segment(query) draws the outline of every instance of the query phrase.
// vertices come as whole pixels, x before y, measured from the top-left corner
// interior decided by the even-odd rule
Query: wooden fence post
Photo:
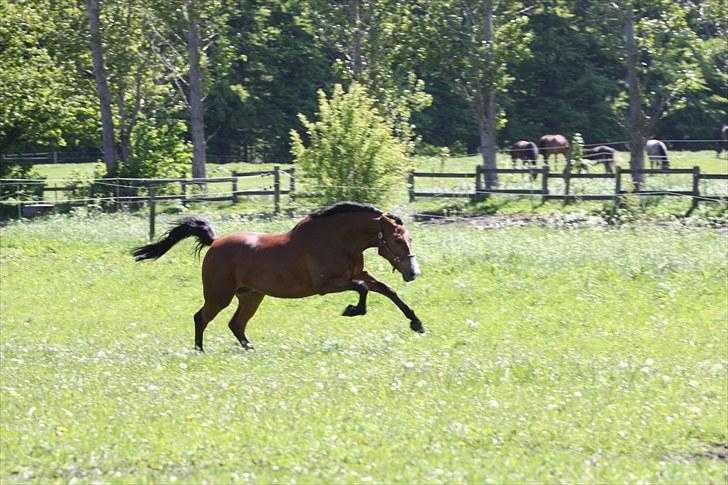
[[[542,197],[542,203],[546,202],[549,191],[548,187],[549,169],[549,165],[545,163],[542,167],[542,191],[541,189]]]
[[[295,167],[293,167],[289,169],[290,182],[289,180],[289,189],[291,194],[295,193],[296,189],[295,171]]]
[[[570,165],[567,161],[567,167],[563,173],[564,177],[564,185],[565,183],[564,193],[565,197],[564,198],[563,204],[568,204],[569,200],[570,190],[570,181],[571,183],[570,177],[571,173],[570,169]]]
[[[414,171],[410,171],[408,177],[408,188],[409,202],[411,203],[415,201],[415,180]]]
[[[238,202],[238,198],[237,194],[238,188],[238,180],[237,178],[233,178],[232,183],[232,202],[235,204],[239,203]]]
[[[151,242],[154,238],[155,232],[155,219],[156,215],[155,198],[156,187],[150,185],[149,190],[149,239]]]
[[[616,209],[619,209],[621,204],[621,191],[622,193],[621,184],[621,174],[622,168],[618,166],[615,170],[615,191],[614,204]]]
[[[280,211],[280,166],[275,164],[274,169],[274,213],[279,215]]]
[[[699,198],[700,194],[699,190],[700,172],[700,166],[693,166],[693,177],[692,198],[692,202],[690,212],[697,209],[699,202]]]
[[[483,197],[482,196],[482,166],[480,165],[476,165],[475,182],[475,196],[474,200],[477,202],[481,201]]]
[[[115,183],[116,195],[117,211],[121,211],[120,191],[120,180],[118,177],[115,179],[116,185]]]

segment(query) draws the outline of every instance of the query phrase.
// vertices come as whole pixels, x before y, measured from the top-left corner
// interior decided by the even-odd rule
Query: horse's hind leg
[[[224,297],[212,298],[206,295],[204,306],[194,315],[195,329],[195,350],[202,352],[203,351],[203,334],[209,322],[213,320],[221,310],[228,306],[232,298],[232,294]]]
[[[248,350],[252,350],[253,348],[246,336],[245,331],[248,322],[257,310],[265,295],[255,291],[247,289],[242,289],[237,291],[238,303],[238,307],[228,326],[243,347]]]

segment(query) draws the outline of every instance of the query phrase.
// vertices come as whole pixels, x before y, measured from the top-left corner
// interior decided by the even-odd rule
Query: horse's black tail
[[[200,252],[203,247],[211,245],[216,236],[208,220],[194,216],[179,221],[157,242],[135,248],[131,251],[136,261],[151,259],[156,259],[160,257],[181,240],[191,236],[197,237],[196,255]]]

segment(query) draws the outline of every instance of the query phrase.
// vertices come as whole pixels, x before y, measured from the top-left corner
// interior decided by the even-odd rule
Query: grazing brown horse
[[[560,154],[564,157],[566,163],[568,163],[568,159],[570,155],[570,146],[568,141],[565,136],[558,134],[548,134],[541,137],[538,144],[538,148],[544,159],[544,163],[548,165],[548,158],[552,153],[554,156],[554,168],[557,168],[557,155]]]
[[[645,143],[645,149],[650,161],[650,168],[653,169],[659,165],[661,169],[666,170],[670,168],[666,146],[661,140],[651,139]]]
[[[728,125],[723,125],[720,131],[719,136],[718,142],[716,144],[716,155],[719,159],[722,151],[728,152]]]
[[[310,214],[289,231],[281,234],[266,234],[242,232],[216,238],[208,221],[198,217],[184,218],[157,242],[136,248],[132,252],[137,261],[159,258],[179,241],[190,236],[196,237],[199,251],[204,246],[210,246],[202,263],[204,306],[194,315],[196,351],[203,351],[203,333],[209,322],[237,296],[238,306],[228,326],[245,349],[253,348],[245,334],[246,325],[266,295],[282,298],[298,298],[353,290],[359,294],[358,304],[346,306],[343,316],[366,315],[366,301],[369,290],[382,294],[391,300],[410,321],[410,328],[417,333],[425,332],[422,323],[411,308],[403,302],[393,289],[378,280],[364,268],[363,250],[378,246],[378,253],[400,272],[405,281],[412,281],[419,273],[419,268],[411,248],[411,239],[401,219],[369,205],[343,202]]]
[[[525,168],[530,164],[530,168],[534,168],[536,166],[539,152],[536,144],[530,141],[520,140],[513,144],[511,151],[511,155],[513,168],[516,168],[517,160],[521,160]]]
[[[613,173],[613,169],[620,164],[621,160],[616,150],[610,146],[600,145],[590,148],[584,148],[583,153],[585,158],[596,164],[603,163],[606,173]]]

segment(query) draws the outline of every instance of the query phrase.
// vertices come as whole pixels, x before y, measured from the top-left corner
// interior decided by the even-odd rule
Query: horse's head
[[[405,281],[413,281],[420,273],[419,267],[412,249],[412,239],[406,229],[402,221],[398,216],[391,214],[384,214],[380,219],[380,229],[378,233],[378,248],[379,255],[385,258],[392,264],[393,268],[399,271]]]

